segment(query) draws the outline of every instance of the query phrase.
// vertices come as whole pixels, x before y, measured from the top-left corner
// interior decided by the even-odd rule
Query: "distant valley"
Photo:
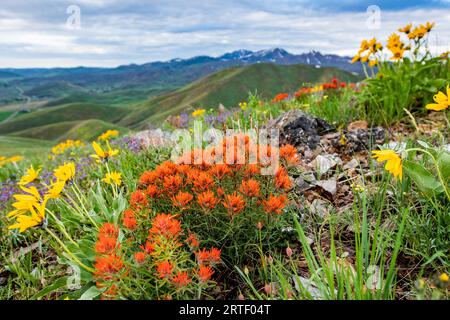
[[[274,49],[257,51],[240,50],[217,57],[199,56],[188,59],[175,59],[164,62],[153,62],[140,65],[135,64],[120,66],[116,68],[90,68],[80,67],[76,68],[30,69],[0,69],[0,102],[22,101],[26,96],[35,99],[56,99],[65,98],[72,95],[91,95],[94,99],[100,95],[109,104],[125,104],[130,103],[181,87],[191,82],[215,72],[236,66],[242,66],[259,63],[272,63],[281,65],[302,64],[312,65],[318,68],[323,67],[334,67],[351,72],[357,73],[361,72],[360,66],[350,63],[351,58],[334,55],[322,54],[317,51],[296,55],[279,48]]]
[[[293,55],[281,49],[254,52],[242,50],[226,54],[216,58],[204,56],[184,60],[177,59],[166,62],[157,62],[141,65],[129,65],[111,69],[101,68],[41,69],[0,69],[0,128],[0,135],[6,137],[3,144],[10,140],[16,143],[22,139],[37,139],[45,141],[59,141],[65,139],[93,139],[104,130],[115,128],[123,131],[145,129],[151,124],[161,124],[168,116],[185,112],[191,112],[196,108],[216,108],[220,103],[231,109],[247,98],[249,93],[257,93],[263,98],[271,98],[279,92],[294,92],[305,83],[313,83],[331,80],[334,76],[344,81],[356,81],[360,79],[357,66],[350,64],[349,58],[321,54],[317,52],[300,55]],[[24,144],[29,145],[31,140],[25,140]]]

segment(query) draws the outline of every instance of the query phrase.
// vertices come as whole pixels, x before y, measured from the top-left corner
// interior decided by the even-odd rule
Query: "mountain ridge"
[[[122,65],[114,68],[81,67],[71,68],[57,68],[49,69],[41,68],[19,69],[9,68],[0,70],[0,72],[9,76],[0,80],[0,102],[21,101],[25,97],[29,97],[34,100],[39,99],[59,99],[71,94],[106,94],[119,90],[133,90],[133,96],[143,100],[156,95],[171,91],[213,73],[232,67],[261,63],[271,63],[282,65],[303,64],[312,65],[317,68],[328,67],[335,67],[353,73],[360,73],[360,66],[351,63],[351,58],[330,54],[323,54],[318,51],[312,51],[300,54],[292,54],[282,48],[275,48],[265,50],[253,51],[242,49],[230,52],[214,57],[202,55],[184,59],[177,58],[166,61],[158,61],[141,64]],[[61,83],[72,84],[67,93],[63,90],[48,90],[41,92],[35,88],[44,87],[61,86]],[[19,94],[18,88],[22,89],[24,95]]]

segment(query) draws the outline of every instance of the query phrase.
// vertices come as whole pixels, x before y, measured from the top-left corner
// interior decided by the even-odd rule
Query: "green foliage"
[[[358,77],[342,70],[331,68],[322,68],[318,69],[308,65],[292,65],[256,64],[249,66],[229,69],[210,75],[171,93],[159,96],[151,99],[140,106],[137,106],[133,112],[123,118],[119,123],[121,125],[142,128],[149,123],[157,123],[163,121],[169,116],[185,111],[189,112],[199,107],[210,107],[216,109],[221,103],[226,107],[234,107],[247,98],[249,93],[257,92],[261,99],[270,99],[280,92],[296,92],[300,83],[312,83],[326,81],[336,76],[344,81],[356,81]]]

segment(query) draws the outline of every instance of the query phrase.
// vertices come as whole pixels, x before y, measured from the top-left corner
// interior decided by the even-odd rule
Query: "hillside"
[[[81,139],[87,141],[93,140],[99,136],[102,133],[110,129],[116,129],[123,133],[130,131],[125,128],[123,128],[111,123],[96,119],[88,119],[90,120],[72,121],[67,121],[31,128],[13,133],[9,136],[14,136],[28,138],[36,138],[48,140],[60,141],[70,139]]]
[[[113,109],[107,106],[101,105],[78,103],[73,103],[57,107],[47,108],[22,115],[6,123],[0,124],[0,134],[10,134],[30,129],[37,130],[36,128],[48,125],[57,124],[62,130],[65,127],[60,124],[69,121],[75,121],[95,119],[113,123],[124,117],[126,110],[118,107]]]
[[[256,93],[263,98],[269,99],[281,92],[294,93],[303,83],[313,83],[327,81],[336,76],[343,81],[357,81],[357,76],[335,68],[321,68],[305,65],[282,65],[261,63],[226,69],[207,76],[179,89],[146,99],[145,92],[131,89],[121,90],[121,94],[113,93],[78,93],[48,102],[34,110],[30,110],[26,113],[20,114],[8,121],[0,124],[0,135],[8,135],[18,137],[50,140],[57,141],[69,138],[91,140],[107,129],[116,128],[123,131],[127,128],[136,129],[143,129],[149,124],[158,125],[170,115],[188,112],[200,107],[205,108],[216,108],[220,104],[230,108],[237,106],[239,102],[247,100],[249,93]],[[44,85],[47,90],[59,90],[60,86],[53,88],[48,85]],[[9,114],[4,113],[3,118]]]
[[[179,88],[203,77],[231,67],[242,66],[261,63],[272,63],[281,65],[304,64],[323,67],[336,67],[351,72],[362,73],[359,65],[350,63],[351,58],[328,54],[322,54],[316,51],[299,54],[292,54],[280,48],[275,49],[255,51],[239,50],[216,57],[204,56],[199,56],[187,59],[173,59],[168,61],[147,63],[140,65],[134,64],[121,66],[114,68],[88,68],[80,67],[76,68],[30,69],[0,69],[0,81],[2,73],[5,76],[0,84],[0,103],[4,103],[24,99],[22,92],[35,99],[57,99],[64,98],[69,95],[83,93],[117,93],[120,97],[121,91],[132,90],[144,99],[151,95],[155,95],[175,88]]]
[[[356,81],[358,77],[350,73],[334,68],[321,68],[305,65],[254,64],[244,67],[237,67],[224,70],[201,79],[173,92],[153,98],[140,105],[132,112],[119,121],[120,125],[129,127],[142,128],[148,123],[161,123],[167,116],[200,107],[207,108],[216,108],[220,103],[227,107],[235,107],[240,102],[246,99],[249,93],[258,93],[261,97],[270,98],[281,92],[294,92],[304,83],[313,83],[323,81],[328,81],[335,76],[344,81]]]
[[[2,156],[11,156],[16,154],[27,155],[33,156],[42,152],[50,149],[53,143],[49,141],[38,139],[34,139],[18,137],[4,136],[0,136],[0,148]]]

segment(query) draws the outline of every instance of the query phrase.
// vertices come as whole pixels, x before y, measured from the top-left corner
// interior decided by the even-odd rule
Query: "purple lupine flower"
[[[182,128],[187,128],[189,124],[190,116],[186,113],[181,113],[179,117],[179,127]]]
[[[205,124],[209,125],[207,126],[212,126],[214,125],[216,121],[216,117],[214,115],[210,114],[209,114],[205,116]]]
[[[222,125],[227,123],[227,121],[230,115],[230,112],[228,111],[224,112],[222,112],[218,114],[217,119],[218,124]]]

